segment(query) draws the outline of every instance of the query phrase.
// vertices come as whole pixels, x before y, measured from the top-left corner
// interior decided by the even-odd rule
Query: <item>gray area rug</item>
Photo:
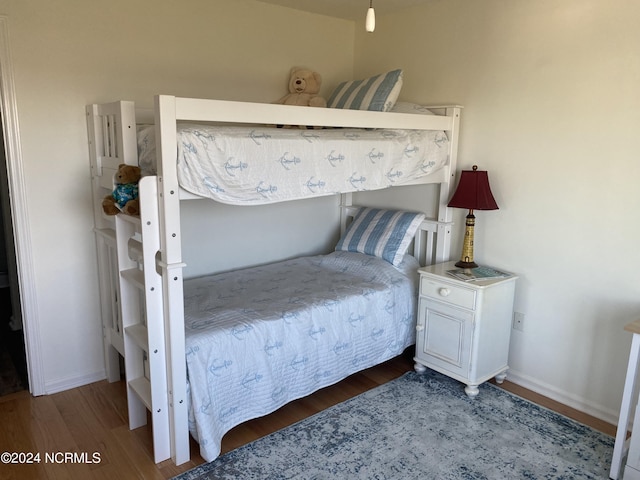
[[[440,479],[607,479],[614,442],[613,438],[488,384],[481,385],[479,397],[471,399],[465,395],[462,384],[429,370],[424,375],[410,373],[226,454],[175,478],[180,480],[229,479],[387,479],[391,480]]]

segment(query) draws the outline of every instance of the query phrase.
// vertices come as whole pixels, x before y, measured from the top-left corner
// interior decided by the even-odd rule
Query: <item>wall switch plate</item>
[[[525,316],[524,313],[518,312],[514,312],[513,317],[513,329],[516,330],[520,331],[524,331],[524,320]]]

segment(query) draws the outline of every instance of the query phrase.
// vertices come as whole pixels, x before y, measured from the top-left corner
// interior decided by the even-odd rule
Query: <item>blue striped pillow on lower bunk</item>
[[[395,265],[400,263],[419,226],[426,216],[422,213],[380,209],[363,207],[358,210],[352,222],[347,228],[342,237],[336,245],[336,251],[346,251],[363,253],[381,258]]]

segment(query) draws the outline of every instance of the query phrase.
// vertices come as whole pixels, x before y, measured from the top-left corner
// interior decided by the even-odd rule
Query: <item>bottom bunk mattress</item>
[[[189,409],[190,432],[199,443],[201,456],[209,462],[219,456],[222,436],[239,423],[271,413],[286,403],[334,383],[353,373],[380,363],[398,355],[415,342],[416,291],[418,262],[408,254],[397,267],[377,257],[351,252],[335,252],[328,255],[307,257],[185,281],[186,356],[190,404]]]

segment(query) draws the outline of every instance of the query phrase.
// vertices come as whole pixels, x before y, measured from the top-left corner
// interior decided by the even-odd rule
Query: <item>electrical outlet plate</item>
[[[513,317],[513,329],[516,330],[520,331],[524,331],[524,320],[525,316],[524,313],[518,312],[514,312]]]

